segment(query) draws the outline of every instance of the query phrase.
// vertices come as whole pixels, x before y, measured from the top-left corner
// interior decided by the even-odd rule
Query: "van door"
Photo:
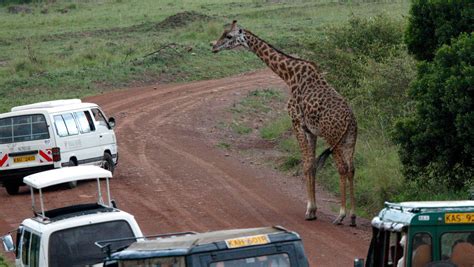
[[[39,235],[33,232],[26,228],[22,228],[22,232],[19,236],[20,240],[18,243],[18,248],[16,260],[16,266],[22,266],[35,267],[44,266],[44,258],[40,264],[40,258],[41,238]]]
[[[92,108],[92,112],[94,117],[95,123],[96,128],[99,135],[100,144],[103,151],[109,150],[115,162],[116,162],[117,148],[115,135],[111,125],[110,126],[106,117],[102,111],[98,108]]]

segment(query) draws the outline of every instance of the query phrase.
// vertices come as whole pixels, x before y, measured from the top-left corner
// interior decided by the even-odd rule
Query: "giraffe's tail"
[[[326,160],[332,153],[332,148],[330,147],[323,151],[316,160],[314,170],[315,175],[316,173],[316,172],[322,168]]]

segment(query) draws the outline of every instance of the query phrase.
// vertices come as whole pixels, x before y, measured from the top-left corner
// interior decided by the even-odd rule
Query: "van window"
[[[75,121],[71,113],[65,113],[67,114],[62,114],[62,116],[66,125],[67,130],[70,136],[71,135],[75,135],[79,134],[79,130],[78,129]]]
[[[5,144],[19,142],[31,141],[38,140],[49,139],[49,133],[47,124],[44,115],[40,114],[34,114],[30,115],[27,115],[4,118],[0,119],[0,144]]]
[[[68,136],[68,134],[67,130],[66,125],[61,115],[55,115],[54,118],[55,126],[57,134],[61,137]]]
[[[80,128],[81,133],[87,133],[91,132],[91,125],[88,119],[88,117],[86,117],[86,113],[88,113],[90,112],[86,111],[82,111],[80,112],[75,112],[74,114],[77,120],[78,124]],[[89,114],[89,118],[90,118],[90,114]]]
[[[39,258],[40,242],[40,238],[38,235],[34,234],[32,234],[31,237],[30,256],[30,267],[38,267],[39,265]]]
[[[94,119],[99,123],[97,124],[102,125],[109,128],[110,130],[110,128],[106,119],[102,112],[98,109],[96,108],[91,110],[94,116]]]
[[[80,266],[91,265],[102,261],[104,256],[100,248],[93,244],[97,241],[131,237],[135,237],[128,223],[125,221],[120,220],[82,226],[58,231],[51,234],[49,242],[49,266],[53,267],[74,266]],[[133,239],[112,243],[111,248],[112,251],[119,248],[130,245],[135,239]]]

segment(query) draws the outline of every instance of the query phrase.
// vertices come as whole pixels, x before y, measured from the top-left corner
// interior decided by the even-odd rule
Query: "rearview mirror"
[[[112,128],[116,127],[115,126],[115,119],[112,117],[111,116],[108,120],[109,126]]]
[[[8,235],[2,236],[1,239],[3,243],[4,249],[7,252],[11,252],[15,251],[15,247],[14,245],[12,236],[9,233]]]

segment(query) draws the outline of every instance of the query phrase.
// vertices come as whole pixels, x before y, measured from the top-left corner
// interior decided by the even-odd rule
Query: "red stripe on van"
[[[45,160],[49,162],[53,161],[53,159],[51,157],[41,150],[40,149],[39,153],[41,157],[45,159]]]
[[[6,153],[4,156],[0,161],[0,166],[1,168],[6,161],[7,161],[8,157],[8,156]]]

